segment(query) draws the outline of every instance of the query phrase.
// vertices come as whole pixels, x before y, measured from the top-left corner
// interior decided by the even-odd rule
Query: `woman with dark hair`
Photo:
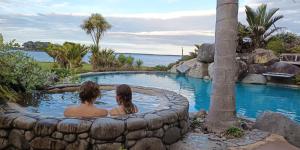
[[[110,111],[110,115],[113,116],[119,115],[132,114],[138,112],[137,106],[132,103],[132,93],[131,89],[128,85],[124,84],[117,86],[116,91],[116,100],[119,106],[115,108],[114,108]]]
[[[80,87],[79,91],[79,95],[81,103],[79,106],[71,106],[65,109],[64,115],[67,117],[103,117],[108,115],[108,114],[107,110],[98,108],[94,105],[94,103],[97,97],[99,97],[101,94],[100,90],[99,85],[91,81],[85,81]]]

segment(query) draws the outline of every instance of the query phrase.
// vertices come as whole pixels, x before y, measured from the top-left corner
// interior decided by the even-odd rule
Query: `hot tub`
[[[12,105],[4,104],[0,105],[1,109],[0,122],[0,149],[12,148],[23,149],[110,149],[114,150],[125,149],[153,149],[157,150],[162,149],[168,149],[170,144],[177,142],[188,130],[188,110],[189,104],[186,98],[174,92],[155,88],[136,87],[132,87],[134,98],[140,98],[145,97],[150,100],[135,101],[139,108],[141,108],[141,112],[134,114],[115,117],[93,118],[66,118],[62,116],[63,106],[70,104],[65,102],[53,108],[51,98],[49,103],[42,101],[34,106],[25,103],[21,109]],[[99,102],[97,105],[107,108],[112,107],[110,98],[116,85],[100,85],[104,100],[105,96],[109,101],[104,101],[104,104]],[[64,85],[54,87],[49,90],[53,94],[65,94],[69,92],[73,92],[78,89],[78,85]],[[72,102],[72,98],[64,97]],[[44,107],[36,107],[37,105]]]

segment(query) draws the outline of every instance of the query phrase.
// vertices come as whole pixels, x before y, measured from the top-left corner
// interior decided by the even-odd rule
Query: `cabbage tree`
[[[84,22],[81,26],[81,27],[87,34],[91,35],[94,45],[97,47],[98,51],[100,47],[99,46],[100,39],[101,39],[105,31],[106,31],[111,28],[111,26],[101,14],[95,13],[97,14],[93,14],[86,20],[84,20]]]

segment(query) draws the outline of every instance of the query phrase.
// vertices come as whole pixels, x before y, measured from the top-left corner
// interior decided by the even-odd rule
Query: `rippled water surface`
[[[80,103],[78,93],[74,92],[64,92],[66,93],[46,94],[42,94],[30,100],[29,99],[18,102],[21,106],[25,106],[23,107],[30,112],[37,113],[47,116],[62,117],[63,115],[64,109],[68,106],[75,105]],[[138,93],[133,93],[133,100],[134,104],[136,104],[139,109],[140,112],[145,112],[157,109],[159,106],[159,97]],[[97,107],[101,108],[110,109],[116,106],[117,106],[117,104],[115,98],[115,91],[101,91],[102,95],[102,96],[97,99],[95,103]]]
[[[181,94],[189,99],[190,105],[189,111],[197,111],[201,109],[208,109],[210,101],[211,84],[210,82],[199,79],[171,74],[162,73],[150,74],[146,74],[142,73],[140,74],[108,74],[104,75],[90,76],[82,78],[82,81],[91,80],[99,83],[110,84],[117,84],[124,83],[132,85],[138,85],[142,86],[151,87],[161,88],[177,92],[177,93]],[[300,89],[296,89],[278,86],[255,85],[245,84],[236,84],[236,103],[238,115],[240,115],[252,119],[256,118],[261,112],[266,111],[272,111],[279,112],[287,116],[296,121],[300,122]]]

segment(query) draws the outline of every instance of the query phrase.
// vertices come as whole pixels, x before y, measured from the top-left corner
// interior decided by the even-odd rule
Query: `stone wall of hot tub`
[[[169,149],[169,145],[179,140],[188,130],[188,102],[186,98],[173,92],[165,90],[159,89],[139,87],[133,87],[133,91],[141,91],[158,95],[163,97],[165,108],[160,110],[149,112],[117,117],[93,118],[49,118],[16,110],[5,104],[1,105],[0,124],[0,149],[52,149],[81,150],[85,149],[102,150],[118,150],[122,149],[141,150],[145,149],[150,150],[160,150]],[[53,90],[64,90],[60,86]],[[113,86],[107,86],[104,88],[113,88]],[[70,89],[74,89],[74,87],[67,86]]]

